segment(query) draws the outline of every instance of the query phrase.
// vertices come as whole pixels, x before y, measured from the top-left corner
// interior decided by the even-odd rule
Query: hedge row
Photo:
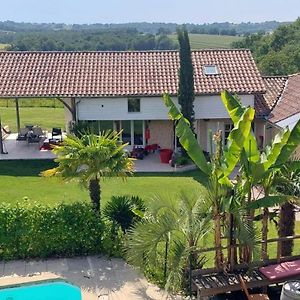
[[[15,205],[5,204],[0,204],[0,259],[9,259],[30,258],[37,257],[44,258],[52,256],[68,256],[92,254],[101,252],[104,229],[104,225],[99,216],[95,214],[90,205],[85,203],[61,204],[55,207],[51,207],[34,203],[32,205],[27,199]]]

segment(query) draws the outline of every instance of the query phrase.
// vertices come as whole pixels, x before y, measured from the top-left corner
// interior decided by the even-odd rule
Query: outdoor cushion
[[[274,280],[281,279],[293,276],[300,274],[300,260],[296,260],[294,261],[284,262],[279,264],[271,265],[264,267],[259,268],[260,272],[267,278],[271,280]]]

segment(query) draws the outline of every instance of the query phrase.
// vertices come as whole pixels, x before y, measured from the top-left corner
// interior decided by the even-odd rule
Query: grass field
[[[63,108],[64,106],[62,102],[57,99],[53,98],[20,98],[18,101],[19,107],[42,107],[59,108]],[[15,99],[9,98],[5,98],[7,99],[0,99],[0,107],[15,107]]]
[[[221,36],[217,35],[199,34],[189,34],[191,49],[204,49],[215,48],[219,49],[226,48],[230,48],[232,42],[237,41],[241,39],[241,37],[235,36]],[[175,34],[171,34],[173,35],[169,35],[169,36],[172,40],[177,41],[177,35]]]
[[[10,44],[4,44],[0,43],[0,50],[6,50],[9,45]]]
[[[20,116],[21,128],[26,124],[38,125],[44,130],[49,130],[54,127],[65,128],[65,123],[64,108],[36,107],[20,107],[19,112],[20,110]],[[9,125],[9,127],[12,132],[16,132],[16,112],[15,107],[0,107],[0,116],[2,121],[2,125]]]

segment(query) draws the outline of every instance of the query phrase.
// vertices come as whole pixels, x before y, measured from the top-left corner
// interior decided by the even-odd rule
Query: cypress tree
[[[177,32],[180,49],[179,53],[180,55],[179,85],[178,94],[178,100],[181,107],[181,111],[184,116],[190,123],[191,128],[194,133],[194,74],[191,53],[189,38],[188,33],[185,27],[177,28]]]

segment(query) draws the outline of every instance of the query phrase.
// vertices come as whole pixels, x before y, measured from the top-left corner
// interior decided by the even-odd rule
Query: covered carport
[[[56,99],[64,105],[67,116],[67,122],[76,121],[76,112],[75,97],[80,94],[79,85],[74,83],[77,81],[82,82],[82,78],[85,78],[85,71],[80,68],[75,62],[73,52],[4,52],[0,52],[0,99],[13,99],[15,104],[15,121],[18,134],[21,128],[20,111],[19,103],[21,99],[37,99],[41,98]],[[0,154],[5,154],[8,152],[4,149],[3,134],[2,130],[4,125],[1,121],[1,110],[0,112]]]

